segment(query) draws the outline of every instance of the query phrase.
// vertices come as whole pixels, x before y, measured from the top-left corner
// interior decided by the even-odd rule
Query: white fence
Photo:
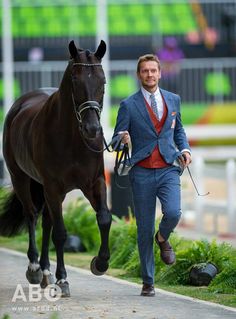
[[[187,103],[200,102],[204,103],[211,102],[236,101],[236,90],[234,90],[236,83],[236,58],[209,58],[204,58],[200,59],[186,59],[181,62],[181,69],[176,79],[176,91],[181,97],[182,101]],[[20,88],[21,94],[40,87],[58,87],[67,64],[65,61],[44,61],[39,63],[21,62],[14,62],[14,74]],[[131,60],[127,60],[123,61],[111,61],[109,65],[110,76],[111,80],[118,75],[125,75],[132,79],[136,79],[136,67],[137,61]],[[207,92],[206,82],[208,74],[223,75],[217,78],[218,80],[227,81],[227,83],[218,83],[218,89],[213,93]],[[220,89],[225,85],[229,86],[227,94]],[[166,80],[165,83],[167,87],[162,87],[168,89],[168,80]],[[1,78],[2,64],[0,64],[0,76]],[[138,89],[138,82],[136,82],[137,86]]]
[[[206,196],[198,196],[188,174],[187,169],[184,173],[182,179],[182,197],[183,221],[187,224],[190,222],[192,228],[196,230],[200,233],[222,234],[227,235],[231,234],[236,235],[236,203],[235,199],[236,189],[236,147],[221,147],[219,148],[199,148],[193,149],[193,162],[190,166],[190,169],[200,194],[206,194],[208,191],[210,194]]]

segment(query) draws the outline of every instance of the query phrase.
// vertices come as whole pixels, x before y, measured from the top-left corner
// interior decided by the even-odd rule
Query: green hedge
[[[161,261],[159,251],[155,244],[155,252],[156,282],[160,282],[164,284],[174,284],[189,285],[189,273],[192,266],[196,264],[208,262],[214,263],[220,272],[212,281],[208,289],[214,292],[231,293],[236,293],[236,251],[232,246],[227,243],[217,244],[215,240],[211,242],[204,240],[191,241],[180,237],[174,232],[170,239],[172,245],[176,253],[176,263],[171,266],[167,266]],[[128,222],[124,219],[120,219],[113,215],[113,221],[110,234],[110,247],[111,255],[110,266],[114,268],[120,268],[126,270],[127,274],[133,277],[140,277],[140,267],[136,237],[136,225],[135,220],[131,215]],[[93,252],[98,250],[100,243],[100,237],[96,221],[95,214],[90,205],[82,199],[79,199],[69,206],[64,216],[65,223],[69,234],[79,235],[88,252]],[[158,221],[156,227],[158,229]]]

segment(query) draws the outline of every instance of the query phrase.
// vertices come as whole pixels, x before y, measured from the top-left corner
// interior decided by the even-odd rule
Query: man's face
[[[145,61],[140,64],[140,69],[138,74],[137,72],[137,75],[142,85],[147,91],[154,92],[156,89],[158,85],[158,83],[161,77],[161,72],[158,67],[158,65],[156,61]]]

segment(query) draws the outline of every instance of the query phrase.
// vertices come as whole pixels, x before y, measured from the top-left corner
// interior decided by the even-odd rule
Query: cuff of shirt
[[[182,155],[184,152],[188,152],[191,156],[192,155],[191,151],[188,149],[183,149],[181,152]]]

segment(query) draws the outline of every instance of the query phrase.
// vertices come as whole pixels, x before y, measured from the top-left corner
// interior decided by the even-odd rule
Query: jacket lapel
[[[161,131],[161,132],[165,131],[165,130],[170,128],[172,123],[172,119],[171,115],[173,108],[173,102],[171,96],[167,91],[160,89],[161,94],[165,102],[167,109],[167,116],[165,122]]]
[[[157,134],[156,130],[152,122],[147,109],[143,95],[140,89],[135,96],[134,99],[135,104],[136,108],[138,111],[142,116],[147,123],[149,127],[151,127],[154,131]]]

